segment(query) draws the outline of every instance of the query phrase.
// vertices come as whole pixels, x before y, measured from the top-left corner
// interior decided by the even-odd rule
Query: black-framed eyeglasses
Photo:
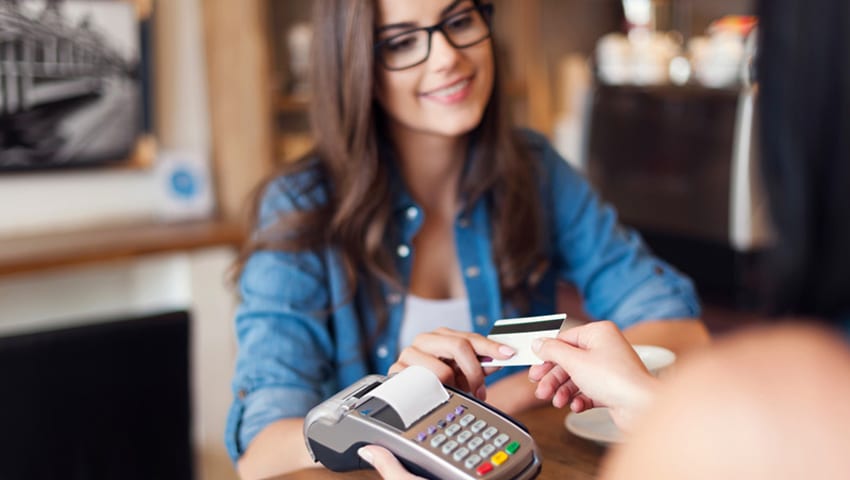
[[[376,43],[374,47],[376,59],[383,67],[389,70],[403,70],[420,64],[426,61],[430,55],[432,34],[437,31],[441,32],[446,39],[454,48],[458,49],[470,47],[483,41],[491,36],[491,29],[490,22],[493,11],[493,4],[483,4],[474,6],[455,13],[432,26],[413,29],[391,36]]]

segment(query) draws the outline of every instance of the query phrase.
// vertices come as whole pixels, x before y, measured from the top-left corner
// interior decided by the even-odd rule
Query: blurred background
[[[70,0],[54,1],[0,0],[0,146],[0,376],[11,394],[0,401],[0,422],[6,434],[0,444],[0,478],[235,478],[222,442],[235,347],[231,323],[236,300],[225,275],[238,250],[250,192],[276,165],[296,158],[312,146],[307,117],[311,0]],[[495,0],[495,36],[502,47],[508,92],[517,123],[545,132],[569,162],[586,174],[603,197],[618,208],[623,222],[640,230],[654,251],[694,278],[706,305],[706,323],[719,334],[749,323],[756,278],[752,267],[770,238],[770,221],[757,176],[757,88],[752,83],[751,59],[756,49],[754,0]],[[42,112],[67,105],[69,91],[45,88],[87,85],[87,91],[73,95],[91,101],[106,97],[90,70],[70,69],[58,77],[46,65],[55,33],[44,34],[45,13],[73,33],[59,35],[73,51],[81,24],[74,12],[92,5],[129,4],[136,14],[141,69],[132,71],[139,89],[121,110],[140,119],[121,134],[137,140],[131,153],[78,166],[43,161],[30,169],[9,152],[23,149],[17,129]],[[25,110],[28,89],[34,86],[63,94]],[[564,285],[561,306],[573,317],[583,316],[576,294]],[[116,127],[108,115],[91,135],[111,138]],[[87,65],[96,57],[72,56]]]

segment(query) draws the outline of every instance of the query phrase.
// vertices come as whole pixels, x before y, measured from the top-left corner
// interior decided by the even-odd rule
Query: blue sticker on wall
[[[184,167],[178,167],[173,172],[170,178],[172,191],[180,198],[187,199],[194,197],[198,193],[199,187],[196,176],[188,169]]]

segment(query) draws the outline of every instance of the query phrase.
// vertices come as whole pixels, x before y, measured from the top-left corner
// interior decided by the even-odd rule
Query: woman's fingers
[[[570,379],[558,387],[552,398],[552,405],[558,408],[562,408],[570,403],[570,401],[580,393],[578,388],[574,382]]]
[[[399,372],[404,369],[410,366],[406,364],[398,361],[395,362],[395,363],[391,365],[388,371],[388,375],[391,375]]]
[[[538,384],[535,391],[536,398],[544,399],[548,399],[552,398],[560,387],[570,379],[570,378],[566,371],[559,366],[553,366],[549,372],[539,380]]]
[[[577,413],[590,409],[602,406],[598,404],[588,397],[583,394],[578,394],[571,400],[570,405],[571,410]]]
[[[582,350],[560,339],[542,338],[537,338],[532,345],[532,349],[537,356],[545,362],[551,362],[563,368],[569,369],[573,364],[582,358]]]
[[[455,387],[462,391],[469,392],[471,388],[466,378],[458,365],[454,361],[450,360],[446,360],[446,362],[453,369],[455,377]]]
[[[542,360],[555,363],[569,374],[569,380],[575,384],[581,392],[580,398],[569,384],[562,389],[561,378],[551,376],[554,368],[540,380],[537,391],[538,397],[545,398],[550,395],[555,406],[567,405],[580,410],[606,405],[617,411],[628,411],[637,408],[652,396],[654,381],[631,345],[612,322],[596,322],[560,332],[557,339],[536,339],[531,348]]]
[[[538,382],[545,377],[547,373],[548,373],[557,365],[551,362],[545,362],[541,364],[534,365],[529,368],[528,375],[530,380],[534,382]]]
[[[468,341],[478,356],[488,356],[495,359],[503,360],[511,357],[517,353],[512,347],[492,340],[479,334],[470,332],[463,332],[441,327],[434,332],[437,334],[462,338]]]
[[[482,368],[477,360],[477,356],[470,343],[463,338],[455,336],[443,335],[435,333],[417,335],[413,348],[432,356],[433,358],[453,361],[467,381],[470,391],[475,392],[484,383],[484,376]]]
[[[404,349],[400,355],[397,364],[402,364],[406,367],[412,365],[417,365],[422,366],[430,370],[440,379],[441,383],[453,386],[456,386],[454,369],[452,367],[429,352],[424,351],[417,347],[411,347]]]
[[[508,347],[487,339],[480,335],[441,328],[434,332],[418,335],[414,341],[413,348],[439,359],[453,362],[466,383],[470,392],[483,399],[486,394],[484,383],[485,370],[480,366],[479,355],[502,359],[510,357],[514,352]]]

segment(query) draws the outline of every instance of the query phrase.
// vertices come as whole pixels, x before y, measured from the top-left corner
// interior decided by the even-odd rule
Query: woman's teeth
[[[469,84],[470,80],[465,80],[451,86],[441,89],[433,91],[430,95],[439,96],[449,96],[455,94],[463,89]]]

